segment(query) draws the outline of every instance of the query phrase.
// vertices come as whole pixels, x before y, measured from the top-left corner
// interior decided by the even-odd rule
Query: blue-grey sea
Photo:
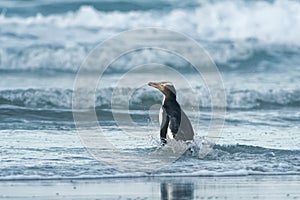
[[[100,178],[111,177],[176,176],[237,176],[260,175],[300,175],[300,2],[295,0],[205,0],[201,1],[161,0],[150,1],[130,0],[105,0],[101,1],[79,0],[26,0],[1,0],[0,5],[0,180],[44,180]],[[205,48],[219,69],[224,85],[226,97],[226,113],[224,127],[212,151],[204,159],[194,154],[186,153],[169,165],[157,170],[149,172],[140,168],[120,169],[112,164],[95,159],[84,146],[78,134],[74,121],[72,106],[72,98],[74,81],[81,64],[92,49],[102,42],[123,31],[148,27],[164,28],[184,34],[192,38]],[[145,78],[138,72],[124,88],[119,84],[117,89],[113,84],[132,66],[150,63],[158,63],[170,66],[181,73],[187,79],[192,81],[193,94],[175,83],[179,103],[184,106],[196,132],[195,141],[202,142],[206,137],[212,113],[210,95],[202,81],[198,81],[186,62],[169,55],[146,49],[121,58],[112,64],[105,74],[105,84],[96,90],[94,102],[99,123],[106,136],[113,139],[114,145],[122,152],[135,155],[134,161],[139,166],[137,156],[142,160],[145,154],[152,149],[159,148],[159,124],[150,115],[157,116],[160,108],[153,106],[160,103],[163,97],[158,91],[147,86],[147,77],[144,85],[135,85],[135,80]],[[127,101],[121,96],[134,91],[129,101],[129,111],[115,109],[120,116],[125,112],[129,113],[137,127],[142,127],[143,132],[139,132],[139,137],[130,142],[113,118],[111,106],[111,98],[113,91],[117,93],[116,104]],[[148,70],[147,74],[158,79],[150,81],[168,80],[168,74]],[[199,105],[200,115],[188,107],[195,104]],[[191,96],[195,93],[199,96],[199,102],[191,102]],[[95,132],[95,126],[86,124],[86,131]],[[114,154],[107,154],[106,159],[115,160]],[[130,156],[123,158],[125,162],[131,162]],[[89,73],[94,73],[92,68],[86,75],[88,80]]]

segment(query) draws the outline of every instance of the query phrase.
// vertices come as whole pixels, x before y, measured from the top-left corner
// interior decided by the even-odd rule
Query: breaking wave
[[[23,90],[20,89],[16,90],[4,90],[0,91],[0,106],[12,106],[32,108],[59,109],[71,109],[72,105],[72,89],[27,89]],[[265,91],[247,90],[233,90],[226,90],[227,104],[227,109],[248,109],[277,107],[292,106],[300,106],[300,90],[269,90]],[[125,105],[127,100],[124,96],[130,92],[134,92],[130,99],[130,109],[143,109],[148,106],[154,104],[160,104],[162,98],[161,94],[153,90],[142,88],[135,90],[131,88],[105,88],[97,91],[95,102],[97,108],[110,108],[111,104],[111,99],[113,91],[117,95],[115,98],[117,102],[114,102],[115,105]],[[210,95],[205,88],[199,87],[194,90],[200,95],[199,107],[210,108],[211,104],[210,99]],[[194,94],[188,92],[192,92],[185,89],[179,89],[178,94],[185,94],[177,98],[180,104],[186,107],[195,106],[195,102],[190,100],[189,96]]]
[[[32,2],[37,8],[32,9],[32,14],[27,16],[8,14],[23,7],[17,5],[13,8],[8,5],[2,4],[2,10],[8,9],[0,15],[0,26],[5,27],[0,34],[0,41],[2,45],[0,52],[0,71],[21,70],[46,70],[76,72],[81,63],[91,49],[101,42],[114,35],[127,30],[146,27],[161,27],[181,32],[201,42],[221,69],[271,69],[275,67],[286,68],[299,62],[300,51],[299,47],[300,41],[298,35],[300,31],[299,18],[300,3],[296,1],[282,1],[278,0],[272,1],[209,1],[201,1],[203,2],[193,1],[195,3],[180,3],[180,1],[161,1],[151,4],[150,9],[142,9],[143,5],[147,8],[149,3],[132,2],[123,1],[129,4],[143,4],[140,9],[130,9],[121,12],[118,8],[105,11],[100,9],[102,3],[92,3],[84,1],[77,4],[66,3],[65,10],[49,13],[43,13],[43,6],[56,4]],[[150,51],[135,54],[132,58],[126,58],[113,68],[114,73],[127,65],[145,64],[153,59],[161,61],[160,63],[169,64],[178,68],[186,68],[185,64],[169,56],[159,55]],[[164,3],[168,9],[162,11],[158,7],[164,8]],[[41,13],[36,13],[37,9],[41,9]],[[60,5],[65,3],[56,2]],[[28,3],[29,8],[32,3]],[[14,28],[18,26],[18,31]]]
[[[62,27],[67,28],[78,27],[82,28],[99,29],[102,33],[109,30],[117,32],[123,30],[145,27],[162,27],[169,28],[186,33],[195,33],[203,38],[218,39],[243,39],[254,38],[273,43],[288,43],[293,44],[300,41],[298,35],[300,28],[298,21],[300,16],[299,12],[300,6],[299,2],[295,1],[282,1],[278,0],[272,1],[227,1],[204,1],[200,3],[194,2],[194,8],[179,6],[178,1],[174,2],[173,7],[170,11],[164,12],[158,12],[154,9],[149,9],[149,11],[134,11],[122,12],[118,11],[106,12],[99,10],[97,5],[91,5],[83,3],[75,9],[71,9],[59,14],[44,15],[40,13],[28,17],[12,16],[6,16],[4,12],[0,17],[0,25],[17,25],[21,27],[28,26],[33,29],[35,26]]]

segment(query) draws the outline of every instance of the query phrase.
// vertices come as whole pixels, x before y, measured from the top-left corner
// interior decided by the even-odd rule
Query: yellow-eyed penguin
[[[181,108],[176,99],[176,91],[174,85],[170,82],[163,81],[165,82],[149,82],[148,85],[158,89],[163,93],[164,97],[160,111],[159,122],[160,120],[160,137],[163,146],[167,143],[167,138],[178,140],[187,141],[192,141],[194,136],[194,132],[190,121],[184,112]]]

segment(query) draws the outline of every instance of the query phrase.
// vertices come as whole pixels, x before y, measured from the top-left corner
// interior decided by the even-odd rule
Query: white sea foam
[[[105,37],[112,33],[117,33],[122,30],[145,27],[160,27],[173,29],[201,39],[205,39],[220,40],[218,39],[242,40],[250,38],[255,38],[270,43],[296,44],[300,40],[298,34],[300,31],[300,3],[296,1],[283,1],[277,0],[273,2],[255,1],[256,2],[236,1],[229,1],[210,2],[201,2],[201,6],[199,6],[194,9],[176,9],[166,12],[159,12],[154,10],[146,11],[137,11],[121,12],[117,11],[111,12],[102,12],[97,10],[91,6],[81,6],[78,11],[44,16],[40,14],[25,18],[16,16],[7,18],[4,14],[0,15],[0,25],[9,27],[12,26],[27,27],[34,30],[35,29],[51,28],[50,33],[56,34],[54,29],[79,28],[93,30],[100,39],[101,35]]]
[[[231,89],[226,91],[227,101],[227,108],[232,109],[243,109],[262,108],[272,106],[298,106],[300,103],[300,90],[285,90],[281,89],[277,90],[241,90]],[[72,90],[68,89],[27,89],[23,90],[8,90],[0,91],[0,105],[13,105],[32,108],[71,108],[72,100]],[[116,95],[114,98],[116,106],[122,107],[128,103],[124,95],[135,91],[135,89],[129,88],[104,88],[96,92],[95,106],[101,108],[109,108],[111,105],[111,97],[113,90]],[[156,91],[149,89],[140,89],[130,97],[129,104],[131,109],[143,110],[152,105],[153,104],[160,104],[162,96]],[[190,101],[190,96],[195,95],[196,92],[182,89],[178,89],[178,94],[183,94],[178,96],[178,100],[185,109],[194,108],[196,102],[200,107],[211,108],[211,97],[208,91],[204,87],[200,87],[195,90],[199,97],[199,102]],[[83,97],[83,103],[86,101]]]
[[[217,64],[235,69],[254,67],[262,69],[272,66],[282,68],[299,62],[299,50],[300,38],[298,34],[300,30],[300,3],[296,1],[275,1],[271,2],[259,1],[252,2],[246,1],[205,1],[193,9],[189,8],[174,8],[164,12],[156,10],[120,12],[121,11],[106,12],[98,11],[94,7],[83,5],[76,11],[71,11],[59,14],[42,15],[38,14],[28,17],[0,15],[0,26],[5,28],[0,31],[0,42],[2,46],[0,53],[0,70],[46,70],[76,72],[83,60],[94,46],[120,32],[136,28],[151,27],[161,27],[184,33],[201,42],[209,52]],[[164,64],[169,64],[178,68],[186,67],[185,63],[167,54],[147,51],[136,52],[133,56],[120,59],[111,71],[117,71],[131,65],[143,64],[155,61]],[[263,59],[259,56],[263,54]],[[288,53],[289,57],[284,55]]]

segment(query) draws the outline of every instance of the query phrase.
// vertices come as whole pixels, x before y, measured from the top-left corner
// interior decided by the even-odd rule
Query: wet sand
[[[209,177],[181,177],[137,178],[118,178],[67,180],[36,180],[0,181],[0,198],[3,199],[164,199],[242,199],[300,199],[300,176],[290,175],[280,176],[253,176]]]

